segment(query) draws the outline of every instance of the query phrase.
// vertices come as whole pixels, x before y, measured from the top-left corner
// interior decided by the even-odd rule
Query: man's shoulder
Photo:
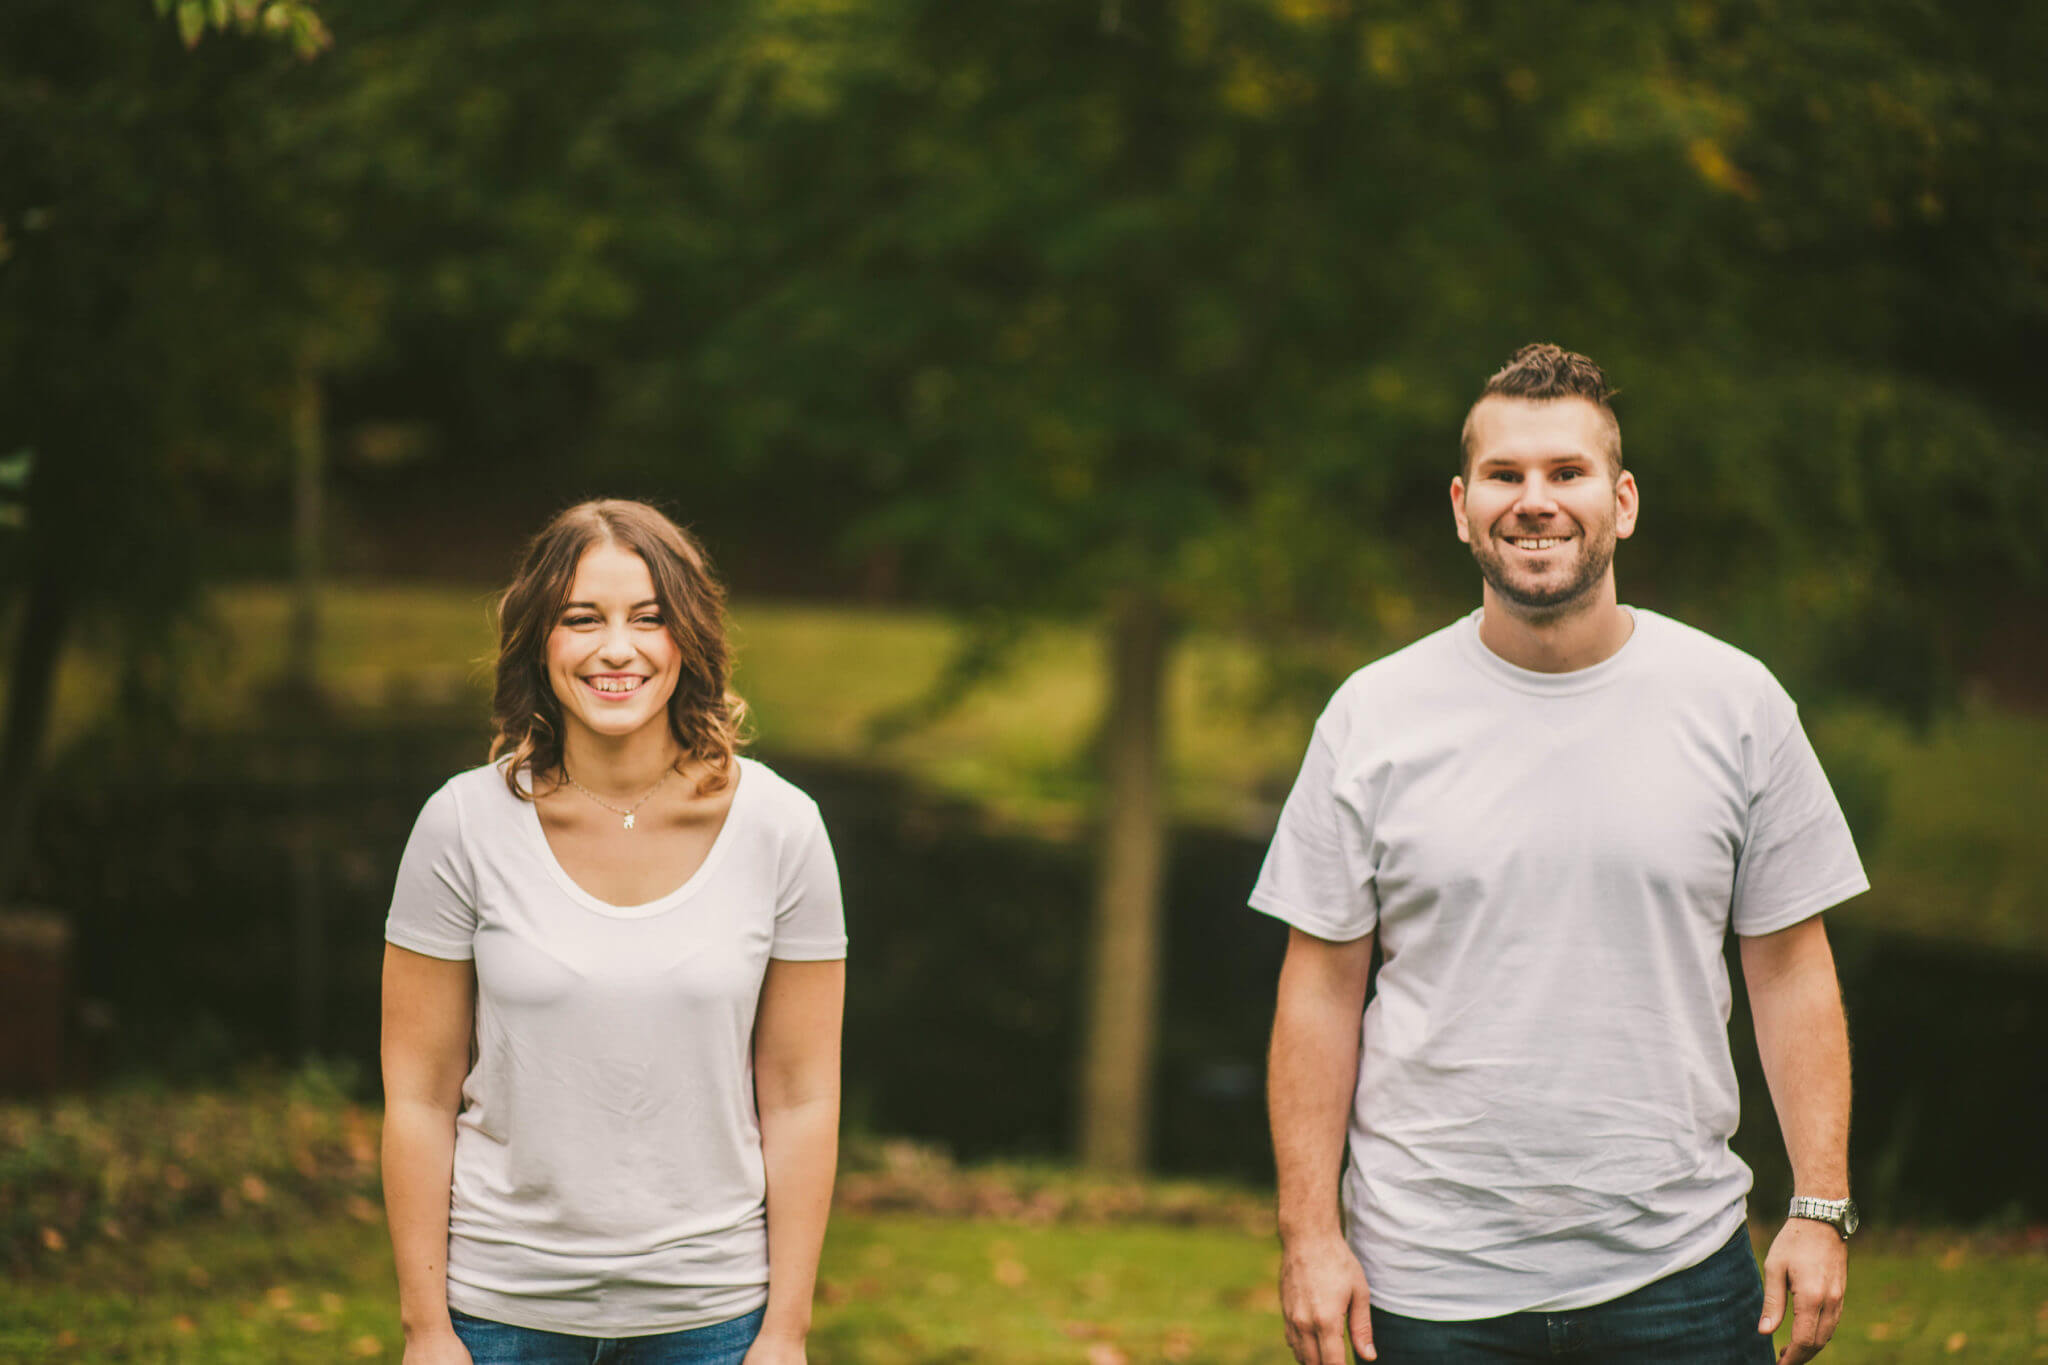
[[[1688,624],[1644,608],[1632,608],[1655,670],[1665,680],[1695,688],[1771,693],[1782,690],[1766,664],[1739,647]]]
[[[1368,711],[1378,716],[1409,701],[1426,701],[1441,697],[1446,681],[1464,667],[1457,633],[1474,629],[1472,616],[1464,616],[1441,628],[1356,669],[1333,691],[1318,728],[1344,730],[1352,719]]]

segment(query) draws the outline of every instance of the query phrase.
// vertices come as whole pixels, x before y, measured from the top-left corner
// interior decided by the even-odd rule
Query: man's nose
[[[1522,481],[1515,506],[1516,510],[1526,515],[1540,515],[1555,511],[1556,505],[1553,494],[1547,480],[1539,475],[1531,475]]]

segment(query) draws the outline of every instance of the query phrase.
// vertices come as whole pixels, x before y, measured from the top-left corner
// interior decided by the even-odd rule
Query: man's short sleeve
[[[1378,920],[1378,905],[1364,830],[1352,812],[1340,801],[1336,788],[1337,758],[1320,723],[1283,809],[1259,878],[1249,898],[1250,905],[1320,939],[1342,942],[1355,940],[1374,930]]]
[[[805,800],[799,826],[785,842],[779,871],[774,935],[769,955],[774,959],[804,961],[838,960],[848,955],[841,890],[832,849],[816,804]]]
[[[1777,735],[1751,791],[1745,833],[1735,875],[1730,921],[1736,934],[1753,937],[1786,928],[1869,888],[1846,821],[1788,696],[1776,687],[1769,726]]]
[[[431,796],[420,814],[402,856],[385,932],[386,941],[425,955],[448,960],[473,959],[477,923],[475,879],[462,840],[462,811],[453,781]]]

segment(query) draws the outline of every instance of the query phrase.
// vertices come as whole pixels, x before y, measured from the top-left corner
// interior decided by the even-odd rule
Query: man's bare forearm
[[[1806,1197],[1836,1199],[1849,1195],[1847,1154],[1851,1099],[1851,1065],[1846,1023],[1833,957],[1819,916],[1773,934],[1739,941],[1759,1052],[1794,1176],[1795,1192]]]
[[[1328,943],[1294,930],[1281,976],[1268,1068],[1268,1102],[1276,1164],[1279,1230],[1284,1242],[1340,1235],[1338,1186],[1348,1119],[1358,1077],[1360,1026],[1372,944],[1371,935],[1351,943]]]

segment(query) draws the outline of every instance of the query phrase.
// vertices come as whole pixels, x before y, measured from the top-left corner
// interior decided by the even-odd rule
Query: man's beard
[[[1536,615],[1560,615],[1585,596],[1602,580],[1612,563],[1616,540],[1611,534],[1595,536],[1582,530],[1579,556],[1572,572],[1564,580],[1536,585],[1512,582],[1504,558],[1492,549],[1492,535],[1473,537],[1470,547],[1485,582],[1509,604]]]

